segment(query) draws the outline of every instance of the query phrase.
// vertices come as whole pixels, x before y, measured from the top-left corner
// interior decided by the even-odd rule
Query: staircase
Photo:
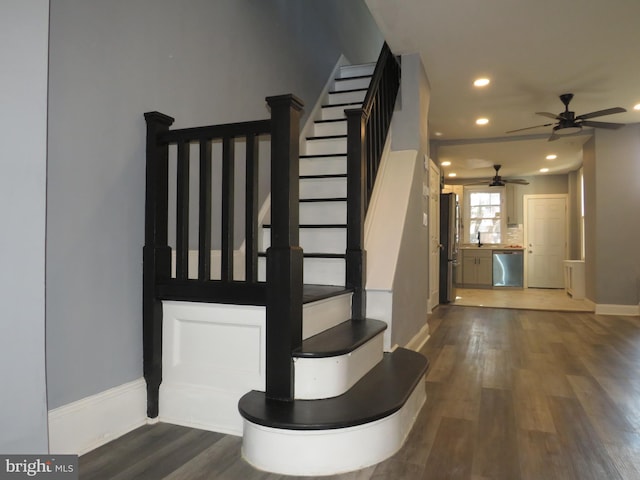
[[[351,290],[345,287],[347,238],[347,120],[345,109],[361,108],[376,64],[342,67],[315,123],[313,136],[307,138],[300,159],[300,245],[303,250],[304,308],[301,347],[293,351],[294,379],[294,399],[272,399],[264,392],[254,390],[243,396],[239,403],[239,411],[244,419],[243,456],[249,463],[262,470],[289,475],[328,475],[361,468],[385,460],[399,449],[426,397],[422,380],[428,366],[426,359],[417,353],[400,348],[392,352],[383,352],[383,336],[387,326],[385,322],[369,318],[351,319]],[[265,223],[260,248],[263,253],[270,247],[271,225]],[[260,253],[258,267],[258,280],[266,279],[266,254]]]

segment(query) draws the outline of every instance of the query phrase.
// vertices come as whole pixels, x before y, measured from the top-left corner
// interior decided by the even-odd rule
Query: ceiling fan
[[[523,185],[529,185],[529,182],[523,179],[507,179],[500,176],[499,171],[502,165],[492,165],[495,170],[495,176],[489,179],[483,181],[467,184],[465,185],[478,185],[485,184],[489,181],[488,186],[492,187],[499,186],[505,186],[506,183],[509,183]]]
[[[536,114],[557,120],[557,124],[550,123],[529,127],[508,131],[505,133],[511,133],[523,131],[531,129],[554,125],[551,135],[547,141],[553,141],[563,136],[581,132],[583,126],[597,128],[617,129],[622,127],[626,124],[617,123],[594,121],[588,119],[602,116],[626,112],[626,109],[619,107],[615,107],[592,112],[577,116],[573,111],[569,111],[569,104],[574,96],[571,92],[559,96],[565,107],[565,111],[558,114],[557,115],[549,112],[536,112]]]

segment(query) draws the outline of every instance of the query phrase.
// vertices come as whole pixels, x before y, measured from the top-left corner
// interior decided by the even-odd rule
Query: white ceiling
[[[557,96],[563,93],[575,93],[570,108],[576,115],[612,107],[624,107],[629,112],[593,119],[601,122],[640,123],[640,112],[632,109],[640,100],[640,61],[636,58],[640,47],[640,0],[365,0],[394,54],[420,53],[431,87],[429,118],[430,137],[441,142],[438,149],[440,161],[448,159],[454,163],[444,171],[456,171],[459,179],[493,175],[492,164],[501,163],[503,176],[526,176],[534,174],[542,167],[550,168],[549,174],[565,172],[581,164],[581,145],[589,136],[580,135],[547,142],[552,126],[513,134],[504,133],[510,130],[548,123],[553,120],[536,115],[536,111],[559,113],[565,109]],[[481,75],[490,78],[492,83],[483,89],[473,88],[472,81]],[[474,125],[477,117],[488,117],[491,123],[481,127]],[[558,159],[550,162],[544,158],[549,153],[557,153]],[[488,165],[483,172],[476,167],[481,164]],[[442,137],[434,137],[435,132],[442,132]]]

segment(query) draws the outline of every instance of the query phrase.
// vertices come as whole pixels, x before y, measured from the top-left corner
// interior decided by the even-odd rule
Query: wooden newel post
[[[364,319],[366,315],[366,294],[365,290],[366,270],[366,253],[364,249],[364,225],[366,209],[366,180],[367,176],[365,155],[366,155],[364,140],[366,119],[363,109],[346,109],[348,135],[347,140],[347,238],[346,261],[346,287],[353,289],[352,308],[352,319]]]
[[[159,134],[168,131],[175,119],[157,112],[147,112],[145,116],[147,127],[146,156],[145,241],[143,252],[143,371],[147,386],[147,415],[151,418],[158,417],[158,399],[159,389],[162,379],[162,305],[155,295],[155,280],[170,277],[171,261],[171,251],[167,244],[168,180],[168,145],[158,143]]]
[[[266,394],[268,398],[280,400],[293,400],[294,394],[292,351],[300,346],[302,341],[303,252],[299,245],[299,122],[303,103],[292,94],[266,98],[271,110],[272,133],[271,140],[271,245],[267,250],[266,332]]]

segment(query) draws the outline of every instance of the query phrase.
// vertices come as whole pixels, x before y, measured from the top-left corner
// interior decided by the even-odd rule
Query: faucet
[[[482,247],[483,244],[481,242],[481,235],[480,231],[477,232],[477,236],[478,246],[479,248]]]

